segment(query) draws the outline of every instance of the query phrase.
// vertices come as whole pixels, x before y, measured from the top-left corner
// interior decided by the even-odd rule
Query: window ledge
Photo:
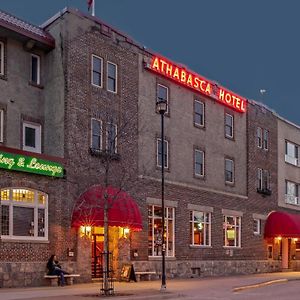
[[[36,82],[29,81],[29,85],[33,86],[34,87],[41,88],[39,89],[44,89],[44,86],[40,84],[34,83]]]
[[[265,196],[270,196],[272,193],[273,192],[269,189],[261,189],[257,188],[257,193],[259,193]]]
[[[201,245],[189,245],[190,248],[199,249],[211,249],[212,247],[213,246]]]
[[[116,153],[110,153],[109,151],[105,150],[100,150],[92,148],[90,148],[90,153],[93,157],[94,156],[100,157],[106,159],[115,160],[119,161],[120,159],[120,154]]]
[[[0,240],[1,242],[18,243],[34,243],[34,244],[38,243],[43,244],[48,244],[50,243],[49,240],[44,240],[32,239],[28,239],[26,236],[26,239],[22,239],[15,237],[11,237],[1,236]]]
[[[156,257],[152,256],[148,256],[148,260],[151,261],[161,261],[162,257],[163,256],[158,256]],[[166,256],[165,259],[168,260],[176,260],[176,257],[170,257]]]
[[[223,249],[242,249],[242,247],[240,246],[223,246]]]

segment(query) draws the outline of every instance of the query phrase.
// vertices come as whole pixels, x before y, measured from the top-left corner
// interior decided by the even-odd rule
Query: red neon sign
[[[189,88],[190,88],[205,95],[213,98],[217,100],[223,104],[232,108],[240,112],[246,112],[246,99],[239,96],[228,90],[213,83],[197,74],[176,65],[163,58],[158,57],[154,56],[152,59],[151,64],[146,66],[151,70]]]

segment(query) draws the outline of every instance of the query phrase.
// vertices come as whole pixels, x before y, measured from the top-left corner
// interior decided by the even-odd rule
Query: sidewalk
[[[164,293],[160,291],[160,281],[125,282],[115,282],[115,296],[109,298],[126,300],[159,299],[199,299],[199,294],[206,299],[230,299],[234,298],[234,294],[244,289],[259,288],[266,285],[282,283],[292,280],[300,280],[300,272],[282,272],[278,273],[271,273],[251,275],[246,275],[227,277],[187,279],[173,279],[167,280],[167,289]],[[45,300],[84,300],[97,299],[100,293],[101,283],[90,283],[88,284],[76,284],[72,286],[58,287],[47,287],[0,289],[0,300],[26,299]]]

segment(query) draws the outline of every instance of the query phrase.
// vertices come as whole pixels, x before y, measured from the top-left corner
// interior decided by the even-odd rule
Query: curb
[[[275,279],[277,280],[273,280],[260,283],[256,284],[249,285],[235,288],[233,288],[233,292],[237,292],[242,291],[248,289],[257,288],[266,286],[279,283],[284,283],[288,282],[288,279]]]

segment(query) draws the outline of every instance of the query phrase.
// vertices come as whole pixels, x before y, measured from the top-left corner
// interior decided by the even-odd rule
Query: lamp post
[[[165,260],[165,253],[166,249],[165,240],[165,215],[164,194],[164,169],[165,165],[164,156],[164,114],[166,113],[167,109],[167,102],[166,100],[162,98],[158,98],[158,100],[156,104],[156,108],[159,113],[160,113],[161,117],[161,193],[162,215],[162,273],[161,280],[162,278],[161,287],[161,291],[164,291],[166,288],[166,279]]]

